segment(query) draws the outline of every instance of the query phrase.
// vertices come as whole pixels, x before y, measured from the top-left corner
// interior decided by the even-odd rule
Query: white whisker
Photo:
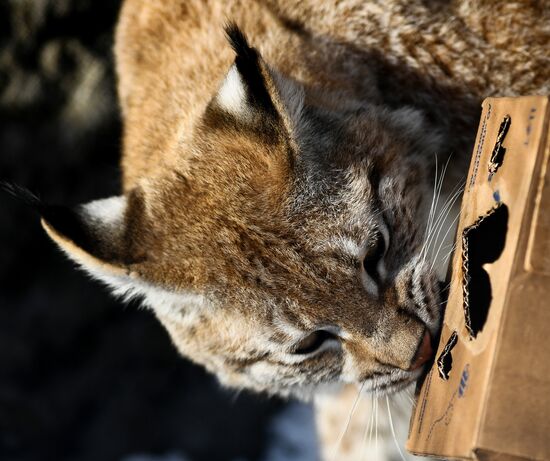
[[[433,267],[441,250],[441,248],[450,231],[455,228],[455,224],[459,218],[460,216],[460,210],[459,210],[456,215],[456,216],[451,223],[443,237],[435,255],[432,259],[431,269],[433,269]],[[440,230],[437,237],[436,242],[438,238],[439,240],[439,233],[442,231]]]
[[[372,402],[371,409],[371,423],[369,431],[369,447],[372,443],[372,439],[374,431],[375,415],[375,396],[373,393],[371,401]]]
[[[436,212],[438,208],[440,198],[443,191],[443,186],[444,178],[443,176],[447,170],[445,169],[442,174],[442,176],[438,181],[436,190],[435,200],[432,199],[433,203],[433,206],[430,224],[430,231],[433,231],[434,227],[434,221],[436,217]],[[461,180],[449,191],[448,196],[450,196],[460,187],[463,182]],[[448,199],[444,202],[447,203]]]
[[[433,217],[435,209],[435,201],[437,185],[438,164],[437,160],[437,156],[435,153],[435,169],[434,184],[431,204],[426,227],[424,238],[424,240],[427,238]]]
[[[363,459],[366,453],[367,443],[367,437],[369,436],[369,443],[370,445],[370,437],[369,435],[372,433],[373,415],[373,402],[374,398],[372,394],[371,396],[371,410],[368,417],[368,421],[364,432],[363,437],[360,460],[361,459]]]
[[[437,226],[437,222],[436,215],[437,210],[441,193],[441,189],[442,179],[437,182],[437,186],[435,190],[435,194],[432,200],[432,205],[430,211],[430,215],[426,229],[423,246],[421,251],[422,261],[424,262],[427,256],[427,251],[429,246],[426,244],[430,239],[434,231]]]
[[[442,257],[442,260],[443,264],[447,264],[448,261],[451,256],[455,250],[456,248],[456,243],[446,245],[443,249],[446,253],[444,257]],[[450,250],[449,248],[450,246]]]
[[[415,404],[415,400],[411,397],[410,392],[410,388],[408,388],[399,394],[403,397],[403,398],[409,402],[414,406]]]
[[[446,201],[441,209],[431,232],[431,234],[428,238],[425,243],[426,254],[428,254],[430,247],[437,241],[437,237],[440,231],[443,226],[448,215],[450,213],[455,202],[460,198],[463,191],[463,187],[461,185],[456,191],[454,187],[452,193]]]
[[[392,418],[388,395],[386,395],[386,401],[390,426],[391,432],[397,449],[403,461],[407,461],[400,447],[396,436]]]
[[[366,382],[366,380],[364,380],[361,385],[359,389],[350,411],[344,428],[337,441],[332,454],[331,459],[335,460],[339,450],[344,437],[348,430],[352,419],[356,410],[358,404],[362,396],[362,392]]]
[[[379,394],[375,393],[375,450],[377,453],[378,449],[378,395]]]

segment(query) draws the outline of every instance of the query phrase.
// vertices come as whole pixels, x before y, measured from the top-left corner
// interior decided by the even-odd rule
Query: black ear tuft
[[[229,42],[236,54],[235,63],[236,67],[246,86],[248,103],[256,108],[273,114],[277,113],[268,91],[260,63],[260,56],[256,49],[250,46],[246,37],[235,23],[230,23],[224,28]]]
[[[225,26],[225,31],[229,42],[232,48],[235,52],[237,56],[249,61],[257,60],[257,51],[253,48],[251,48],[245,35],[235,23],[230,23]]]
[[[39,197],[34,194],[29,190],[19,185],[3,181],[0,181],[0,189],[17,200],[32,208],[38,212],[41,213],[44,206],[42,202]]]
[[[59,233],[72,241],[79,246],[85,249],[91,248],[95,242],[95,238],[89,231],[79,214],[74,210],[68,207],[52,205],[46,204],[37,196],[27,189],[19,185],[3,181],[0,181],[0,189],[17,200],[30,207],[40,214],[43,219]]]

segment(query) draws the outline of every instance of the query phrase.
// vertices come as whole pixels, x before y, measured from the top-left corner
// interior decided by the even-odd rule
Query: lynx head
[[[111,286],[116,294],[141,297],[163,323],[182,354],[210,369],[227,385],[287,395],[309,395],[312,391],[336,383],[363,383],[364,388],[390,392],[417,379],[430,350],[430,337],[437,331],[440,314],[436,279],[421,253],[431,189],[428,184],[436,139],[427,135],[420,116],[409,108],[393,111],[305,87],[272,69],[235,26],[226,30],[237,57],[189,138],[177,144],[181,160],[158,176],[146,178],[125,195],[92,202],[74,209],[43,206],[43,225],[54,241],[89,273]]]

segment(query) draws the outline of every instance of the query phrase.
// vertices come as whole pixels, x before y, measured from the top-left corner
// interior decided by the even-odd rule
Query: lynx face
[[[390,393],[418,378],[440,321],[437,281],[422,253],[427,214],[431,198],[431,161],[437,148],[437,137],[428,135],[417,112],[405,109],[393,111],[332,96],[331,104],[317,104],[315,95],[270,68],[234,26],[227,31],[237,57],[217,93],[212,98],[192,136],[179,144],[186,160],[157,176],[145,179],[127,195],[93,202],[74,210],[45,206],[42,222],[50,236],[88,272],[112,286],[116,293],[128,297],[139,296],[152,308],[182,354],[210,369],[227,385],[287,395],[307,395],[320,388],[339,383],[361,383],[366,388]]]

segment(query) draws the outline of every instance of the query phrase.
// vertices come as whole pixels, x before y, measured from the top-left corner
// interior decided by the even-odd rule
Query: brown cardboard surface
[[[538,185],[534,215],[530,233],[527,257],[526,260],[526,270],[539,272],[545,274],[550,275],[550,166],[549,162],[550,152],[550,136],[547,131],[546,148],[542,160],[540,180]]]
[[[525,461],[530,459],[528,458],[520,457],[507,454],[503,453],[495,452],[488,450],[476,450],[475,455],[477,460],[482,461]]]
[[[547,97],[491,98],[484,101],[481,119],[464,194],[457,237],[457,247],[452,264],[450,293],[436,358],[446,351],[450,356],[436,361],[421,388],[412,420],[407,448],[413,453],[450,458],[479,459],[515,459],[520,458],[550,460],[550,174],[548,138],[549,106]],[[481,307],[484,299],[491,300],[485,321]],[[452,361],[449,374],[439,372]],[[456,337],[456,343],[449,353],[451,337]],[[492,215],[480,222],[480,216]]]

